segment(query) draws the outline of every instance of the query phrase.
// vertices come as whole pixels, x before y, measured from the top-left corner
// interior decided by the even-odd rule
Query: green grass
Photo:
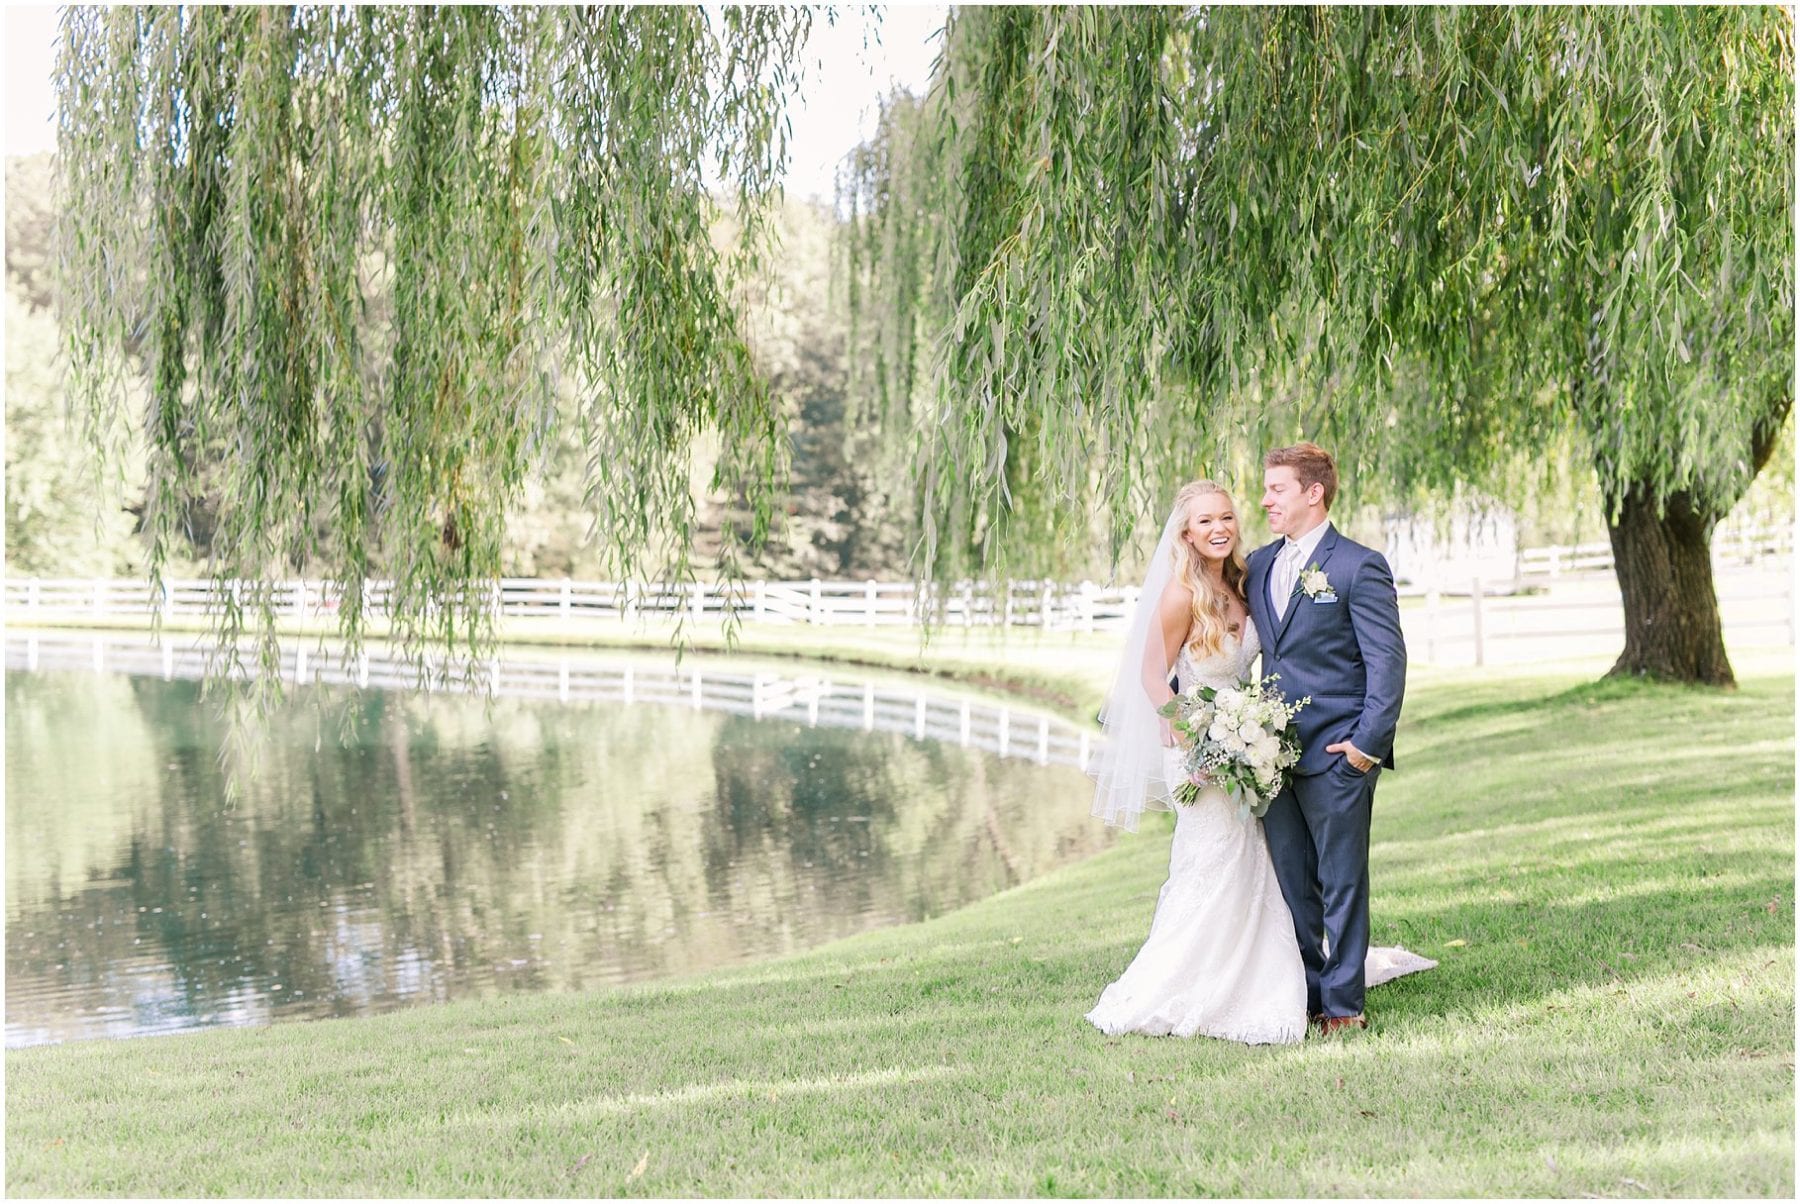
[[[1372,860],[1376,938],[1440,958],[1441,968],[1373,990],[1370,1032],[1283,1049],[1100,1035],[1080,1018],[1141,942],[1167,862],[1168,819],[1095,858],[935,921],[865,934],[800,956],[689,980],[589,994],[496,998],[360,1019],[8,1052],[7,1190],[18,1195],[1467,1195],[1792,1196],[1794,1192],[1794,687],[1791,675],[1749,676],[1734,694],[1526,673],[1420,673],[1411,687],[1396,772],[1380,786]]]

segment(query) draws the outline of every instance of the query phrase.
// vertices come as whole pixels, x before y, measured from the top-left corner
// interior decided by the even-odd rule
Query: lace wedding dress
[[[1250,1044],[1300,1043],[1307,1029],[1305,976],[1291,917],[1272,867],[1260,819],[1244,817],[1222,789],[1210,786],[1193,805],[1177,806],[1169,876],[1159,894],[1149,937],[1121,977],[1107,987],[1087,1019],[1108,1035],[1133,1032],[1151,1035],[1208,1036]],[[1253,626],[1242,640],[1229,639],[1220,653],[1197,663],[1185,646],[1175,663],[1180,687],[1233,684],[1245,677],[1260,648]],[[1371,949],[1366,963],[1369,985],[1437,964],[1400,949]]]

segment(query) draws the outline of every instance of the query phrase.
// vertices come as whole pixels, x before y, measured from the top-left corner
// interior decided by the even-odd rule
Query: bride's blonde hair
[[[1204,496],[1223,495],[1235,515],[1237,506],[1231,493],[1216,482],[1204,479],[1190,482],[1177,491],[1173,509],[1181,515],[1181,527],[1172,549],[1173,575],[1192,591],[1192,614],[1186,646],[1200,659],[1219,654],[1229,629],[1229,602],[1233,598],[1244,604],[1247,571],[1240,526],[1238,538],[1222,567],[1223,590],[1202,569],[1199,558],[1185,537],[1192,503]]]

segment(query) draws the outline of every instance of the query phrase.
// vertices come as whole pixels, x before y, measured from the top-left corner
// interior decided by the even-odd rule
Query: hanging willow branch
[[[1608,496],[1647,475],[1661,494],[1692,487],[1735,498],[1752,429],[1792,391],[1792,50],[1787,16],[1778,10],[1075,8],[958,9],[930,100],[865,146],[841,198],[852,213],[863,393],[921,430],[918,480],[939,485],[938,519],[965,505],[1002,524],[1017,508],[1002,444],[1031,428],[1058,453],[1036,465],[1063,505],[1089,500],[1115,509],[1118,530],[1172,479],[1226,453],[1226,441],[1257,443],[1303,431],[1342,443],[1363,480],[1442,487],[1512,468],[1508,446],[1535,445],[1574,424],[1591,437]],[[1433,383],[1397,414],[1388,402],[1409,367]],[[1010,547],[1018,557],[1048,554],[1055,540],[1026,533]],[[1582,380],[1604,380],[1605,405],[1583,404]],[[979,189],[944,187],[979,173]]]
[[[378,568],[395,582],[385,607],[407,650],[448,649],[468,668],[492,647],[505,517],[548,431],[559,377],[579,389],[595,530],[612,572],[692,580],[690,446],[705,431],[724,444],[713,485],[751,500],[752,528],[727,534],[727,547],[763,538],[785,475],[784,420],[747,351],[734,291],[759,266],[786,148],[786,107],[812,10],[726,7],[716,28],[698,7],[182,7],[66,9],[58,64],[61,311],[75,407],[93,441],[113,448],[133,433],[124,411],[127,383],[145,375],[152,583],[197,506],[217,512],[211,571],[238,586],[216,625],[225,670],[242,665],[245,644],[264,671],[277,664],[272,582],[305,571],[335,578],[340,631],[355,652],[368,624],[365,582]],[[712,242],[720,185],[743,233],[731,247]],[[279,691],[278,674],[261,672],[256,690]]]
[[[924,576],[1004,564],[1012,571],[1050,566],[1090,508],[1107,516],[1115,553],[1134,524],[1159,515],[1174,482],[1207,471],[1248,478],[1247,452],[1304,435],[1335,446],[1354,494],[1364,499],[1475,485],[1509,495],[1543,447],[1579,439],[1610,507],[1693,510],[1702,533],[1745,491],[1790,415],[1793,397],[1793,61],[1791,14],[1779,8],[1103,7],[958,8],[927,100],[897,105],[840,188],[856,281],[858,386],[913,455]]]

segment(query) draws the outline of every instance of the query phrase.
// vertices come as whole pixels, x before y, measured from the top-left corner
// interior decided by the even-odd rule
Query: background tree
[[[141,489],[92,489],[93,459],[66,411],[64,374],[58,358],[60,336],[53,312],[52,230],[52,162],[48,154],[8,160],[6,167],[5,557],[8,570],[16,575],[51,577],[142,573],[144,556],[131,534],[136,523],[127,509],[141,500]],[[141,478],[141,463],[121,465],[124,476]]]
[[[1256,447],[1304,435],[1333,446],[1361,496],[1405,496],[1470,484],[1513,497],[1538,474],[1539,450],[1576,440],[1604,499],[1626,613],[1626,648],[1613,671],[1730,683],[1709,559],[1709,534],[1768,461],[1791,421],[1793,332],[1793,72],[1790,16],[1782,9],[1095,8],[957,9],[929,100],[895,103],[839,198],[853,219],[865,395],[915,449],[923,574],[1049,564],[1091,507],[1108,513],[1115,553],[1141,515],[1159,513],[1172,483],[1201,465],[1247,476]]]
[[[827,208],[790,199],[769,212],[769,230],[776,249],[760,271],[742,282],[737,299],[753,361],[781,410],[789,453],[787,487],[775,496],[768,540],[743,552],[742,570],[768,578],[842,577],[904,579],[908,572],[904,516],[893,512],[888,496],[908,492],[848,412],[844,305],[831,294],[837,223]],[[579,424],[579,397],[566,381],[556,392],[557,418],[506,522],[502,563],[508,576],[604,576],[609,567],[589,536],[593,520],[584,501],[586,455]],[[724,530],[750,524],[755,502],[740,491],[725,494],[708,488],[720,452],[718,436],[704,433],[691,446],[689,476],[696,499],[691,552],[694,570],[702,577],[721,573]],[[714,241],[729,246],[739,235],[730,212],[715,222]]]
[[[773,577],[905,577],[904,523],[889,511],[881,466],[864,449],[865,435],[847,420],[844,306],[831,289],[836,222],[822,206],[789,200],[769,214],[769,231],[778,251],[739,289],[743,321],[756,364],[782,405],[792,454],[787,493],[778,497],[768,542],[752,551],[746,569]],[[54,316],[54,162],[48,153],[6,161],[7,367],[7,566],[20,576],[138,575],[144,572],[147,544],[136,529],[145,509],[142,457],[128,455],[121,487],[108,499],[88,488],[92,458],[67,420],[64,376],[57,358],[61,339]],[[505,520],[501,563],[507,576],[598,577],[608,570],[585,503],[587,455],[580,432],[581,394],[567,377],[554,389],[555,420]],[[690,452],[690,479],[697,481],[692,557],[696,574],[717,573],[724,526],[748,524],[753,506],[741,496],[722,497],[706,487],[717,461],[716,439],[700,438]],[[204,572],[217,495],[197,495],[165,551],[164,572],[185,577]],[[359,342],[375,343],[392,307],[385,290],[369,292],[357,325]],[[728,212],[713,221],[713,242],[727,249],[741,233]],[[216,481],[225,455],[217,450],[199,475]],[[382,547],[370,549],[370,566],[379,576],[389,571]]]

